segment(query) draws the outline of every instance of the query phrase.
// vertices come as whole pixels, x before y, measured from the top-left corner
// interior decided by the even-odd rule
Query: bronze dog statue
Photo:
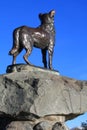
[[[55,10],[53,10],[48,13],[43,14],[39,14],[40,22],[41,20],[41,25],[39,27],[35,28],[31,28],[26,26],[22,26],[18,28],[16,28],[13,32],[13,46],[11,50],[10,52],[9,50],[9,54],[12,55],[13,55],[13,59],[12,64],[15,64],[16,62],[16,58],[19,53],[24,49],[26,50],[26,54],[23,57],[26,63],[29,64],[30,64],[28,60],[28,57],[31,53],[33,46],[37,48],[40,48],[42,52],[42,57],[43,63],[45,68],[47,68],[47,64],[46,55],[47,50],[48,50],[49,58],[49,65],[48,63],[49,69],[52,69],[52,61],[54,46],[55,35],[54,22],[54,18]]]

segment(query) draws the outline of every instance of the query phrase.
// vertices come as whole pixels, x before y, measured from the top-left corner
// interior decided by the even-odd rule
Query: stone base
[[[59,72],[54,70],[47,69],[40,67],[33,66],[25,64],[14,64],[16,65],[11,65],[7,66],[6,74],[7,73],[17,72],[26,71],[34,71],[32,72],[37,71],[43,72],[44,70],[44,72],[54,74],[59,75]]]
[[[32,122],[28,121],[14,121],[10,122],[3,126],[2,123],[0,127],[1,127],[1,130],[5,130],[3,129],[8,130],[69,130],[69,128],[64,124],[66,123],[57,122],[54,124],[50,124],[52,123],[44,121],[37,123],[39,124],[34,125],[30,123]]]
[[[11,128],[16,128],[14,130],[18,130],[16,129],[20,130],[18,129],[23,130],[21,129],[25,130],[69,130],[67,126],[63,123],[59,122],[57,122],[53,125],[49,122],[43,121],[45,122],[40,122],[34,126],[32,126],[34,125],[28,122],[14,122],[10,123],[7,130],[12,130],[14,129],[8,129]],[[28,128],[29,129],[27,129],[27,128]]]

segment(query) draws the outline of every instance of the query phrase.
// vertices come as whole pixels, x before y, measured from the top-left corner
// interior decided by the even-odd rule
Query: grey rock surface
[[[55,73],[51,72],[52,71],[47,72],[47,70],[42,71],[35,68],[35,72],[33,69],[20,71],[21,72],[17,72],[5,74],[0,76],[0,115],[4,115],[2,114],[4,113],[19,120],[33,120],[38,119],[38,118],[52,115],[57,116],[65,116],[65,120],[72,119],[75,117],[84,113],[87,112],[87,81],[81,81],[74,79],[62,76],[60,76]]]
[[[54,70],[46,69],[42,67],[32,66],[34,65],[31,66],[27,64],[13,64],[15,65],[11,65],[7,66],[6,72],[9,73],[15,72],[26,71],[30,71],[37,72],[38,71],[46,73],[50,73],[51,71],[51,74],[55,74],[59,75],[59,72]]]
[[[66,125],[60,122],[57,122],[53,125],[52,130],[69,130],[68,126],[67,128]]]
[[[34,126],[32,124],[31,125],[29,121],[12,121],[14,122],[10,122],[6,127],[6,128],[3,129],[6,130],[69,130],[63,123],[57,122],[53,125],[49,122],[44,121],[39,123],[38,124]]]
[[[5,129],[6,130],[33,130],[33,126],[27,121],[21,121],[23,122],[19,121],[14,121],[12,122],[8,125],[7,126]]]

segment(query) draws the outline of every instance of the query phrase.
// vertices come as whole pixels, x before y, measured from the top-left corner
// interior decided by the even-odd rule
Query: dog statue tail
[[[9,55],[14,55],[16,52],[17,54],[17,52],[19,48],[19,36],[20,28],[18,28],[14,30],[13,33],[13,38],[14,42],[13,40],[13,46],[11,50],[9,51]]]

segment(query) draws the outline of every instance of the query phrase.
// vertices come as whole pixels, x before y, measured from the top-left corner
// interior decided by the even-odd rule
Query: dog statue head
[[[40,13],[39,15],[40,21],[41,19],[41,24],[49,24],[54,22],[54,20],[55,10],[52,10],[48,13],[43,13],[45,14]]]

